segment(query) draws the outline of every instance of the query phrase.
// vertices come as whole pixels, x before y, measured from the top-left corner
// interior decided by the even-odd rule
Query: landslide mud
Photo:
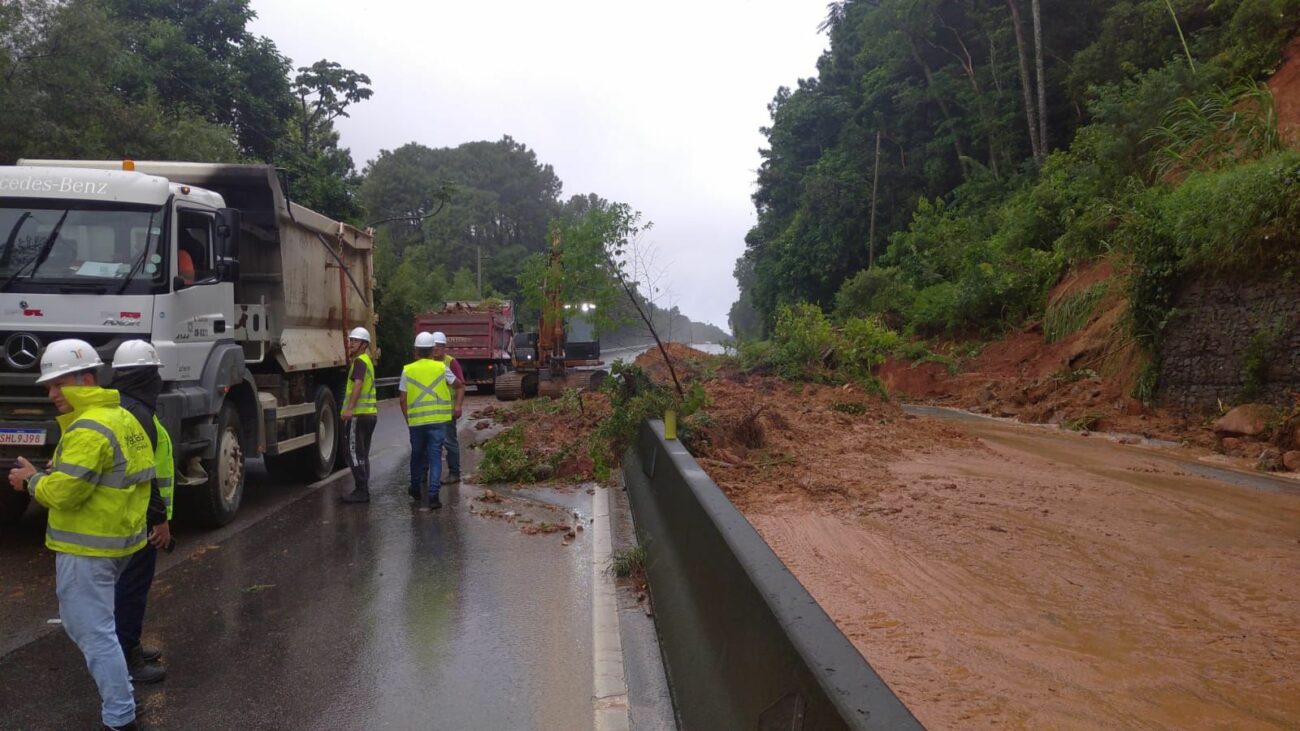
[[[941,439],[920,451],[908,447],[919,421],[906,422],[876,468],[855,454],[846,464],[865,469],[851,478],[837,461],[801,460],[799,482],[749,487],[713,464],[733,500],[868,660],[928,728],[1297,728],[1300,719],[1300,495],[1264,492],[1199,477],[1136,449],[1093,439],[995,423],[960,425],[972,440]],[[852,430],[804,431],[796,424],[787,435],[815,456],[855,440]],[[823,480],[840,483],[831,500],[807,487]]]

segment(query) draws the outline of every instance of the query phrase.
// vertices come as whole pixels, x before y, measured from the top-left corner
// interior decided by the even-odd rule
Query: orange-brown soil
[[[889,359],[877,373],[889,391],[907,400],[956,407],[1030,423],[1046,423],[1084,431],[1115,431],[1212,448],[1216,439],[1202,416],[1175,413],[1137,401],[1131,394],[1146,360],[1125,330],[1126,303],[1116,283],[1098,304],[1090,320],[1078,331],[1055,342],[1047,342],[1041,322],[1031,322],[1021,330],[978,347],[977,355],[962,357],[962,350],[970,351],[970,343],[950,343],[943,349],[953,354],[958,364],[955,374],[941,363]],[[1053,288],[1048,301],[1054,304],[1095,284],[1116,280],[1111,265],[1103,261],[1073,272]]]
[[[708,419],[695,419],[692,445],[696,458],[901,699],[931,729],[1006,728],[1300,728],[1300,506],[1300,488],[1285,486],[1267,491],[1202,477],[1192,450],[1151,450],[1059,430],[990,420],[956,422],[908,415],[901,407],[851,386],[793,384],[773,377],[740,374],[707,355],[674,346],[675,363],[702,382],[709,396]],[[976,361],[1004,376],[1043,377],[1058,366],[1035,361],[1032,331],[985,348]],[[653,352],[637,363],[662,380],[667,373]],[[1058,352],[1065,359],[1073,346],[1066,339]]]
[[[721,369],[723,375],[707,382],[710,420],[693,446],[697,459],[919,719],[931,729],[994,728],[1295,728],[1300,719],[1300,580],[1300,492],[1266,492],[1195,476],[1186,466],[1195,457],[1186,450],[1153,451],[1066,432],[986,420],[957,423],[913,416],[854,387],[790,384],[771,377],[744,376]],[[1011,371],[1024,367],[1013,342],[982,357]]]
[[[1273,95],[1279,133],[1287,144],[1293,147],[1300,145],[1300,38],[1294,40],[1286,51],[1282,65],[1268,81],[1268,85]]]

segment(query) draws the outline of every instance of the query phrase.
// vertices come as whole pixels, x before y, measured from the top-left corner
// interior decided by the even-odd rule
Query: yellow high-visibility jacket
[[[157,439],[154,453],[155,463],[155,480],[159,487],[160,494],[166,506],[166,516],[168,521],[172,520],[173,514],[175,465],[173,453],[173,448],[170,436],[156,415],[153,418]]]
[[[427,424],[451,422],[454,412],[454,404],[450,387],[445,378],[449,369],[443,362],[425,358],[406,365],[403,369],[406,387],[405,396],[407,407],[408,426],[417,426]]]
[[[49,474],[36,474],[27,486],[34,499],[49,509],[46,546],[55,551],[84,556],[118,557],[131,554],[143,547],[147,536],[146,515],[156,456],[148,437],[134,416],[120,406],[119,392],[94,386],[67,386],[61,390],[74,411],[57,416],[62,433]]]
[[[374,382],[374,365],[368,353],[363,353],[355,359],[364,362],[367,367],[362,385],[362,389],[353,413],[355,415],[377,414],[377,400]],[[351,403],[351,397],[356,384],[349,372],[343,402],[345,407]]]

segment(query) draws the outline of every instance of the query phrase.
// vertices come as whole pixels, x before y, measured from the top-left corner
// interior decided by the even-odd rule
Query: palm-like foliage
[[[1154,145],[1153,175],[1159,180],[1177,182],[1191,172],[1217,169],[1232,162],[1256,159],[1282,149],[1273,97],[1266,85],[1248,79],[1228,87],[1220,87],[1199,99],[1181,98],[1173,104],[1160,125],[1149,132],[1144,139]]]

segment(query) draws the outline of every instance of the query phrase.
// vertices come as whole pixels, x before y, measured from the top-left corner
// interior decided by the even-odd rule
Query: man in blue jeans
[[[399,403],[410,432],[411,450],[411,479],[409,493],[413,498],[419,498],[426,482],[428,486],[421,503],[420,511],[438,510],[441,506],[439,495],[441,484],[441,455],[447,427],[453,422],[462,399],[464,387],[445,363],[432,357],[434,342],[433,335],[422,331],[415,339],[416,360],[404,366],[398,387],[401,396]],[[457,395],[453,398],[453,385]]]
[[[136,711],[126,659],[116,636],[115,584],[135,554],[147,543],[146,512],[150,498],[155,464],[154,449],[140,423],[120,405],[119,392],[98,387],[97,371],[103,364],[93,347],[79,339],[53,341],[41,355],[39,384],[44,385],[57,410],[61,436],[48,472],[40,472],[22,456],[8,473],[11,488],[26,492],[48,510],[45,544],[55,553],[55,586],[63,628],[83,654],[101,696],[101,721],[109,729],[136,730]]]
[[[444,482],[449,485],[460,482],[460,451],[457,430],[457,423],[462,413],[462,406],[464,391],[464,377],[462,367],[456,359],[447,352],[447,337],[444,332],[436,331],[432,333],[434,346],[432,356],[436,360],[443,362],[453,373],[460,387],[456,390],[457,398],[453,418],[446,428],[445,440],[446,456],[449,475]]]

